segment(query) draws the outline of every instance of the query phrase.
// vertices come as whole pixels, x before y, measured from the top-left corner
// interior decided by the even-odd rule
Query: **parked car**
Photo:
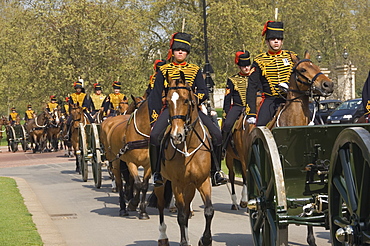
[[[339,106],[328,116],[327,120],[327,124],[341,124],[352,123],[356,123],[360,117],[364,114],[364,109],[361,98],[356,99],[348,100],[344,102]]]
[[[343,102],[340,100],[334,99],[330,99],[328,100],[323,100],[319,101],[319,103],[316,113],[315,120],[315,124],[325,124],[327,120],[327,117]],[[310,103],[310,108],[312,115],[314,111],[314,103]]]

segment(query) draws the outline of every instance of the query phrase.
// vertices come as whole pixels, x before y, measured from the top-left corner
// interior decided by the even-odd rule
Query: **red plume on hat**
[[[264,26],[263,28],[262,35],[263,36],[264,36],[266,32],[268,27],[268,23],[273,22],[274,21],[267,21]]]
[[[235,64],[238,64],[239,60],[239,56],[242,54],[244,54],[244,52],[242,51],[238,51],[237,53],[236,51],[235,58]]]
[[[51,100],[56,99],[56,96],[55,95],[51,95],[50,98]]]
[[[175,35],[179,32],[177,32],[173,34],[172,35],[170,42],[170,46],[167,57],[167,60],[170,60],[172,56],[172,48],[174,41],[174,39]]]

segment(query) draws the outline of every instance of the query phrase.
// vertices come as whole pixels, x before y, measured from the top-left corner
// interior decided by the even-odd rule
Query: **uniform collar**
[[[180,63],[172,62],[172,63],[177,66],[185,66],[187,64],[186,60],[185,62],[178,64]]]
[[[280,55],[282,52],[282,50],[280,50],[277,52],[273,52],[269,50],[268,53],[270,55]]]
[[[251,75],[248,73],[249,74],[244,74],[240,72],[239,71],[238,75],[244,77]]]

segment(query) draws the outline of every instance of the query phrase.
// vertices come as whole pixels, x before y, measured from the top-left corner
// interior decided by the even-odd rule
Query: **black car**
[[[340,100],[334,99],[331,99],[327,100],[323,100],[319,101],[319,104],[317,108],[316,107],[315,124],[325,124],[327,120],[327,117],[343,102]],[[312,115],[314,111],[314,103],[310,103],[310,108]]]
[[[328,116],[327,120],[327,124],[341,124],[352,123],[356,123],[360,117],[364,114],[364,109],[361,98],[356,99],[348,100],[344,102],[339,106]]]

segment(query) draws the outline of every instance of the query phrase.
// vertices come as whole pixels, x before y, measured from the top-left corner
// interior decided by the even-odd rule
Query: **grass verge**
[[[41,238],[37,231],[36,227],[32,220],[32,215],[28,211],[24,203],[23,198],[19,192],[17,185],[14,179],[9,178],[5,177],[0,177],[0,239],[1,245],[13,246],[24,245],[43,245]]]

